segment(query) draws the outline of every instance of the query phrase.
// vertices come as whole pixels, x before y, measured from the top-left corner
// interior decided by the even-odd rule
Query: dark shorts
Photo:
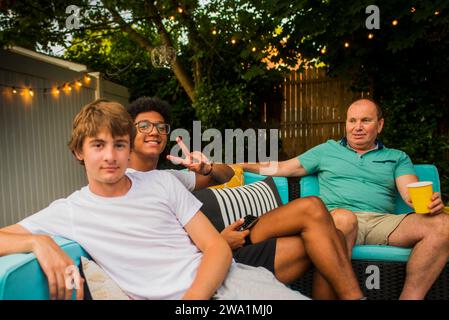
[[[276,248],[276,239],[272,238],[256,244],[248,244],[244,246],[233,251],[233,256],[236,262],[256,267],[260,266],[266,268],[274,274],[274,263]]]

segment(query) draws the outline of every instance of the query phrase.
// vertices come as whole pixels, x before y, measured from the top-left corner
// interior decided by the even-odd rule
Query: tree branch
[[[189,14],[187,10],[186,6],[182,6],[183,12],[180,16],[180,20],[186,27],[188,32],[188,36],[191,43],[195,51],[203,49],[209,46],[200,35],[196,27],[195,23]],[[202,64],[199,58],[195,58],[194,61],[194,77],[195,83],[200,83],[202,80]]]
[[[142,47],[146,50],[150,52],[154,49],[154,47],[146,38],[141,35],[130,26],[113,7],[106,3],[106,1],[102,1],[105,8],[109,11],[114,19],[120,26],[121,30],[129,34],[132,40],[133,40]]]
[[[161,16],[160,16],[156,7],[152,1],[145,1],[145,8],[150,16],[152,17],[152,21],[155,25],[158,31],[162,44],[166,46],[173,47],[173,43],[164,25],[163,25]],[[194,83],[182,64],[177,58],[172,64],[172,69],[176,77],[187,94],[192,102],[196,101],[195,100],[194,89]]]

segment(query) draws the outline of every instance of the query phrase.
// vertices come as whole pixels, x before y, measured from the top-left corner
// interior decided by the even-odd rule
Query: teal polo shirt
[[[356,212],[394,213],[394,202],[397,191],[395,181],[397,177],[408,174],[416,175],[413,164],[407,154],[399,150],[386,148],[379,141],[378,148],[361,155],[356,152],[348,146],[345,138],[339,141],[330,140],[309,150],[297,157],[308,174],[317,174],[320,187],[320,197],[329,209],[344,208]]]

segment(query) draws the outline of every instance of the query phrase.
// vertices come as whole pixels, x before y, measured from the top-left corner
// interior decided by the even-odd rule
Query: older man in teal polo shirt
[[[350,105],[347,112],[346,127],[346,137],[338,141],[329,141],[313,148],[301,155],[286,161],[242,165],[245,170],[262,174],[280,176],[301,176],[317,173],[320,186],[320,196],[333,216],[337,228],[343,232],[347,240],[349,255],[354,244],[384,244],[403,247],[414,247],[407,265],[406,281],[400,299],[423,299],[433,283],[444,267],[449,257],[449,215],[443,214],[444,205],[439,193],[434,193],[429,208],[429,214],[421,215],[417,214],[399,215],[393,214],[396,189],[405,201],[411,206],[406,185],[418,180],[410,159],[403,151],[387,148],[376,138],[383,128],[384,122],[381,108],[373,101],[361,98]]]

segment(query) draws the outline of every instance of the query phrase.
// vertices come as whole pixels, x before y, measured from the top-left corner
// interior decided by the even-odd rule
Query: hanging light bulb
[[[374,38],[374,34],[373,33],[369,33],[368,35],[368,39],[370,39],[370,40]]]
[[[344,45],[345,48],[348,48],[350,46],[349,43],[350,42],[345,42]]]
[[[82,83],[79,81],[77,81],[75,82],[76,86],[81,87],[82,87]]]
[[[34,95],[34,92],[30,87],[28,91],[28,92],[31,97],[35,96]]]
[[[323,54],[327,53],[326,52],[326,47],[324,47],[319,51]]]
[[[90,76],[86,75],[85,74],[84,79],[85,83],[88,84],[89,84],[91,80]]]
[[[13,94],[17,94],[17,91],[15,87],[12,87],[12,92]]]
[[[398,25],[398,19],[397,21],[396,19],[392,21],[392,25],[394,26]]]

